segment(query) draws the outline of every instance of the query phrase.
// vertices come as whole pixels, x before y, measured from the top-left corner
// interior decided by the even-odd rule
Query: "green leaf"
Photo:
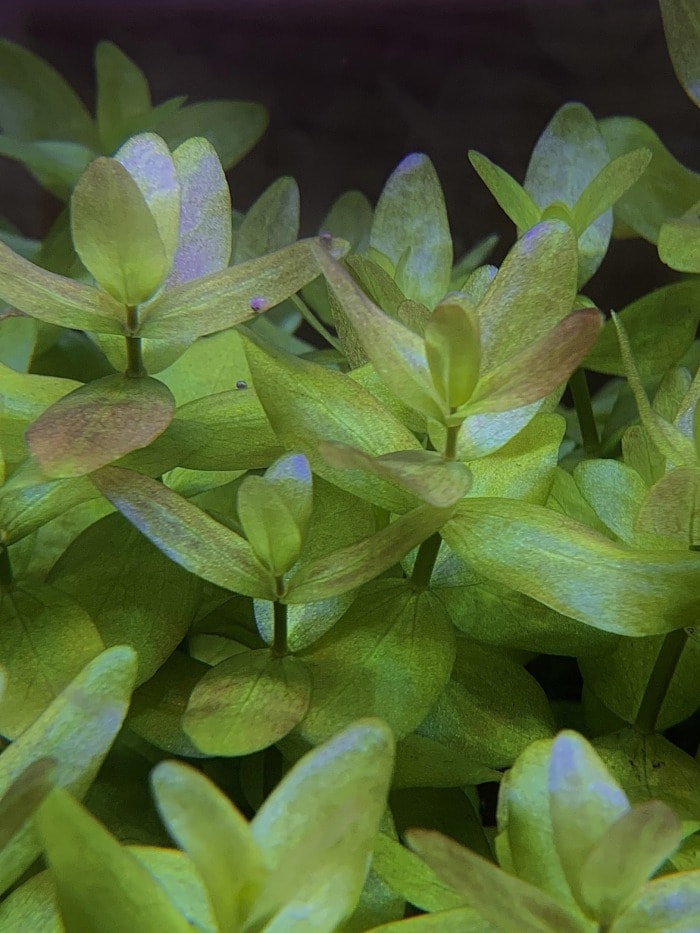
[[[105,646],[91,618],[77,602],[44,584],[20,582],[0,595],[0,654],[10,676],[8,686],[0,703],[0,732],[7,738],[14,739],[34,722],[62,690]]]
[[[517,499],[543,505],[547,501],[555,474],[560,446],[564,436],[565,424],[561,415],[553,413],[541,413],[535,415],[523,429],[497,451],[486,457],[469,462],[469,467],[473,480],[469,493],[473,497],[492,496]]]
[[[262,347],[251,341],[246,341],[246,352],[256,391],[276,434],[287,449],[301,451],[307,456],[313,472],[342,488],[391,511],[404,512],[415,506],[415,498],[384,481],[362,472],[349,475],[329,467],[317,449],[321,441],[335,441],[359,448],[373,457],[398,450],[422,449],[414,435],[387,411],[373,395],[345,375],[282,353],[270,347]]]
[[[553,221],[546,221],[535,226],[519,239],[508,254],[477,308],[482,342],[482,375],[512,359],[520,351],[548,333],[571,312],[576,294],[576,273],[578,261],[575,235],[567,225]]]
[[[209,471],[225,470],[229,471],[266,468],[284,452],[251,386],[247,384],[246,388],[207,396],[192,401],[177,409],[171,427],[178,439],[177,463],[188,470]]]
[[[665,221],[660,228],[658,242],[658,250],[660,259],[672,269],[683,272],[695,273],[700,272],[700,225],[697,206],[679,218]]]
[[[667,45],[674,69],[679,81],[688,95],[696,105],[700,106],[700,66],[698,62],[700,46],[700,11],[693,0],[660,0],[660,5]]]
[[[621,817],[593,847],[581,867],[580,882],[581,897],[589,912],[604,924],[608,924],[643,893],[639,889],[662,865],[681,842],[681,822],[672,810],[659,801],[650,801],[634,808]]]
[[[36,343],[38,326],[36,321],[28,317],[10,314],[6,316],[0,315],[0,363],[20,372],[26,372],[30,366]]]
[[[0,525],[8,545],[20,541],[74,507],[100,497],[92,484],[85,476],[67,480],[47,481],[31,462],[27,461],[0,490]]]
[[[400,786],[457,786],[470,782],[475,768],[499,769],[509,765],[532,742],[554,733],[554,720],[544,691],[529,673],[498,650],[458,638],[456,658],[449,682],[424,720],[397,749],[397,781]],[[440,760],[443,774],[438,775],[436,764]],[[430,757],[421,753],[431,749],[433,753]]]
[[[587,185],[577,200],[572,212],[577,234],[581,236],[597,218],[615,204],[619,199],[642,175],[651,161],[652,153],[649,149],[641,148],[624,154],[605,165]]]
[[[126,926],[139,933],[161,928],[184,933],[192,927],[177,910],[163,889],[127,849],[121,846],[111,834],[66,792],[58,789],[44,801],[35,819],[56,888],[57,899],[63,921],[69,929],[109,933],[116,933]]]
[[[162,293],[141,310],[141,322],[138,332],[139,336],[158,339],[192,339],[237,325],[282,302],[307,284],[319,274],[318,262],[315,256],[313,240],[303,240],[268,255],[185,282]]]
[[[32,762],[7,789],[0,799],[0,851],[11,842],[13,836],[20,831],[25,822],[32,816],[45,797],[56,786],[54,781],[56,766],[54,760],[49,757]]]
[[[422,154],[411,154],[400,163],[386,183],[375,208],[369,244],[389,259],[394,266],[396,282],[406,296],[432,308],[448,290],[452,260],[452,242],[442,190],[435,170],[429,158]]]
[[[175,410],[174,400],[166,385],[150,377],[134,378],[118,374],[91,382],[73,391],[50,407],[30,426],[25,435],[30,452],[46,475],[53,478],[80,476],[93,471],[133,451],[146,447],[163,432],[171,421]]]
[[[205,674],[193,690],[183,718],[183,729],[201,752],[219,756],[242,756],[267,748],[289,733],[304,717],[309,706],[311,691],[311,678],[304,660],[292,656],[274,657],[267,648],[242,653],[222,661]]]
[[[201,338],[192,343],[179,358],[159,374],[158,378],[170,388],[179,407],[195,399],[235,389],[238,381],[244,381],[249,387],[251,380],[244,349],[244,338],[238,330],[232,329]],[[242,395],[250,394],[236,390]]]
[[[331,289],[348,317],[367,356],[383,380],[397,397],[423,414],[441,421],[447,415],[447,407],[435,389],[428,364],[423,340],[416,334],[383,312],[361,291],[340,264],[333,260],[323,245],[315,245],[314,252]]]
[[[570,617],[602,630],[627,635],[649,635],[663,633],[685,625],[695,617],[700,606],[697,584],[700,572],[700,558],[693,553],[632,549],[616,544],[578,522],[539,506],[499,499],[467,499],[456,505],[456,512],[440,531],[450,547],[479,573],[519,591]]]
[[[665,373],[685,355],[692,345],[700,318],[700,279],[693,278],[671,284],[655,290],[626,306],[617,316],[628,334],[631,350],[642,378]],[[611,375],[624,376],[625,372],[614,321],[610,318],[603,328],[597,342],[584,361],[585,368]]]
[[[524,188],[547,217],[549,207],[552,216],[557,219],[563,214],[567,222],[574,224],[572,211],[587,187],[611,160],[608,150],[595,118],[582,103],[569,103],[559,108],[539,138],[532,154],[525,178]],[[612,228],[612,214],[606,211],[585,228],[578,241],[578,285],[588,281],[601,263],[607,250]]]
[[[428,864],[445,883],[471,904],[483,919],[505,933],[579,933],[587,929],[586,921],[571,913],[547,894],[501,870],[488,861],[464,848],[442,834],[428,830],[411,830],[407,835],[409,844]]]
[[[565,876],[558,853],[554,845],[548,783],[549,769],[553,740],[546,739],[534,742],[522,752],[502,781],[499,790],[497,815],[498,835],[496,839],[496,849],[501,865],[523,880],[548,893],[566,907],[578,909]],[[503,846],[507,846],[509,865],[504,865]]]
[[[553,744],[550,757],[548,782],[552,828],[552,839],[568,883],[579,903],[583,901],[581,889],[583,866],[595,847],[618,820],[630,811],[628,798],[590,745],[574,731],[564,731],[558,735]]]
[[[87,285],[47,271],[22,258],[0,242],[0,298],[19,311],[45,322],[71,328],[87,330],[97,333],[125,335],[125,318],[123,305],[106,293]]]
[[[114,160],[123,166],[136,184],[154,221],[165,251],[166,273],[169,269],[178,244],[181,215],[181,196],[180,179],[174,157],[161,137],[153,133],[141,133],[127,140],[115,154]]]
[[[369,245],[372,225],[373,211],[371,204],[365,195],[358,191],[352,191],[344,192],[334,203],[320,225],[320,232],[327,231],[334,237],[340,238],[349,242],[353,253],[364,253]]]
[[[158,125],[158,131],[167,141],[171,150],[192,137],[205,137],[214,146],[224,170],[228,171],[255,145],[266,129],[268,120],[267,113],[264,107],[256,103],[222,100],[215,100],[186,105]]]
[[[233,255],[233,265],[257,258],[294,243],[298,239],[299,227],[300,198],[298,185],[292,177],[285,176],[272,183],[250,208],[236,234]]]
[[[130,644],[138,654],[139,664],[137,683],[142,683],[152,676],[184,637],[194,614],[199,594],[199,581],[172,562],[120,515],[113,513],[92,524],[70,545],[54,566],[50,576],[52,586],[72,597],[87,610],[106,645]]]
[[[488,372],[479,380],[473,393],[461,410],[470,413],[495,413],[516,409],[542,399],[564,382],[571,374],[595,343],[603,323],[602,314],[595,308],[586,308],[570,313],[547,333],[503,363]]]
[[[74,142],[59,140],[22,140],[0,133],[0,155],[16,160],[25,166],[41,185],[61,200],[67,200],[73,188],[82,174],[95,157],[95,152],[91,149]]]
[[[337,442],[325,441],[318,446],[325,460],[336,469],[361,469],[386,479],[410,491],[429,504],[439,508],[447,508],[459,501],[468,491],[471,485],[471,474],[466,465],[458,461],[446,461],[438,452],[420,450],[398,451],[373,458],[360,450]]]
[[[612,117],[600,121],[599,126],[611,156],[615,158],[640,147],[648,148],[652,153],[652,160],[644,174],[617,202],[614,209],[616,222],[622,223],[650,242],[657,242],[660,226],[668,219],[682,215],[700,200],[700,175],[686,168],[671,154],[651,128],[641,121],[630,117]]]
[[[84,172],[74,190],[71,200],[71,229],[76,251],[84,265],[102,288],[123,305],[135,306],[144,301],[158,289],[168,270],[171,258],[166,251],[158,226],[136,182],[124,166],[114,159],[100,158],[93,161]]]
[[[302,540],[300,530],[275,487],[262,476],[247,476],[241,484],[238,491],[238,514],[241,527],[257,558],[270,572],[276,578],[281,578],[297,561],[301,552]]]
[[[82,796],[92,782],[124,719],[135,676],[136,658],[131,648],[120,647],[109,649],[90,662],[25,732],[3,752],[0,758],[0,796],[27,767],[40,758],[52,757],[56,763],[55,779],[58,786],[65,787],[77,796]],[[33,826],[26,823],[0,854],[0,891],[6,890],[35,860],[40,852],[40,843]]]
[[[642,929],[647,933],[694,933],[700,923],[700,869],[669,875],[656,879],[642,889],[637,900],[615,923],[613,929],[614,933],[636,933]]]
[[[408,512],[367,538],[306,563],[288,581],[284,601],[292,603],[309,602],[339,595],[370,581],[399,562],[401,558],[441,528],[452,514],[452,509],[440,509],[426,505]]]
[[[609,770],[624,789],[633,804],[651,799],[659,799],[671,807],[681,819],[700,820],[700,764],[660,734],[644,735],[634,728],[627,728],[617,733],[604,736],[595,740],[595,748]]]
[[[486,157],[474,150],[470,150],[468,154],[469,160],[477,173],[502,209],[513,222],[519,230],[525,231],[536,225],[541,219],[541,210],[527,192],[505,171]]]
[[[677,466],[696,466],[697,458],[693,443],[688,439],[674,426],[656,412],[650,404],[640,378],[623,323],[613,314],[613,320],[617,331],[622,359],[629,385],[634,395],[643,427],[661,454]]]
[[[188,854],[205,883],[220,930],[235,930],[243,922],[265,878],[262,855],[245,820],[224,794],[201,773],[183,763],[167,761],[156,766],[151,775],[152,787],[159,811],[176,843]]]
[[[309,667],[314,687],[309,712],[300,727],[301,734],[309,741],[315,743],[324,740],[356,718],[368,715],[378,716],[387,722],[398,737],[408,734],[423,720],[436,701],[449,678],[455,658],[455,642],[453,629],[439,602],[431,593],[414,591],[401,580],[375,581],[365,589],[342,619],[325,635],[300,655]]]
[[[499,929],[485,922],[483,918],[471,907],[463,907],[409,918],[392,922],[373,928],[372,933],[428,933],[499,933]]]
[[[303,454],[288,454],[277,459],[267,471],[265,475],[266,480],[272,483],[298,527],[303,541],[306,538],[311,520],[313,505],[313,481],[309,462]]]
[[[54,68],[38,56],[9,40],[3,39],[0,43],[0,122],[5,133],[13,137],[24,140],[46,139],[71,140],[96,149],[96,129],[86,107],[73,90]]]
[[[193,138],[177,147],[172,157],[180,189],[179,218],[179,233],[172,266],[164,282],[166,290],[183,283],[227,268],[231,254],[230,194],[224,173],[215,150],[208,141],[202,138]]]
[[[480,343],[478,319],[471,308],[444,300],[434,309],[425,329],[425,351],[429,369],[435,387],[448,408],[455,409],[468,402],[478,382],[480,365]]]
[[[142,71],[113,42],[103,41],[98,43],[95,51],[96,91],[96,119],[103,151],[110,155],[130,135],[151,108],[151,97],[148,83]]]
[[[609,709],[626,722],[634,722],[646,687],[663,641],[663,636],[653,636],[647,638],[621,639],[612,652],[595,658],[580,659],[579,662],[586,684]],[[692,715],[700,704],[700,686],[697,675],[700,658],[700,639],[697,634],[689,636],[666,692],[657,721],[657,730],[662,731]]]
[[[417,856],[398,842],[381,832],[377,838],[372,858],[372,868],[391,888],[401,894],[408,902],[422,910],[431,912],[448,910],[461,905],[464,900],[449,887],[442,883],[435,873]]]
[[[196,747],[182,730],[181,721],[190,695],[195,686],[208,669],[206,665],[176,649],[149,680],[134,691],[127,723],[129,728],[152,745],[170,754],[190,758],[206,757]]]
[[[367,874],[372,850],[385,809],[393,762],[393,742],[390,730],[378,720],[365,720],[354,724],[305,756],[290,770],[258,811],[251,825],[254,838],[263,851],[265,863],[272,875],[271,881],[258,900],[249,921],[252,927],[273,916],[267,927],[270,933],[299,933],[311,929],[331,933],[356,907]]]
[[[187,570],[226,589],[265,599],[275,599],[273,581],[254,558],[249,544],[244,539],[162,484],[140,474],[109,466],[92,475],[91,479],[103,495],[142,533],[170,558]]]
[[[635,532],[638,514],[647,493],[647,487],[640,475],[633,469],[622,462],[606,459],[596,459],[585,461],[577,465],[574,472],[575,481],[585,500],[589,503],[604,526],[608,530],[618,539],[626,544],[634,546],[638,536]]]

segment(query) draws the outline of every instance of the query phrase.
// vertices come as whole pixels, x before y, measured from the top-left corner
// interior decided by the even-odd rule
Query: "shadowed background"
[[[270,110],[270,127],[260,143],[229,175],[234,206],[244,211],[277,176],[292,175],[301,187],[303,233],[314,232],[334,198],[349,188],[358,188],[374,201],[391,169],[410,151],[425,151],[433,160],[443,184],[458,254],[492,231],[502,236],[494,257],[498,262],[513,239],[513,230],[467,162],[466,149],[477,148],[522,181],[533,143],[555,110],[567,100],[580,100],[599,117],[626,113],[647,121],[676,156],[692,168],[700,169],[696,142],[700,115],[678,85],[668,57],[656,0],[361,0],[235,0],[201,3],[161,0],[143,5],[131,0],[44,0],[8,0],[0,5],[0,33],[48,59],[92,106],[94,102],[92,54],[99,39],[112,39],[146,72],[155,102],[183,93],[192,101],[224,97],[260,101]],[[618,307],[673,277],[658,261],[654,247],[639,240],[613,244],[610,257],[586,291],[603,308]],[[29,235],[42,235],[58,207],[17,165],[3,159],[0,165],[0,211]]]

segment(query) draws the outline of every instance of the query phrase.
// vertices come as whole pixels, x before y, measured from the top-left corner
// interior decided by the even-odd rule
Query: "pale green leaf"
[[[660,5],[669,53],[678,79],[689,96],[696,105],[700,106],[700,66],[699,62],[700,40],[700,10],[695,0],[660,0]]]
[[[700,927],[700,870],[695,870],[673,874],[658,878],[643,888],[635,902],[623,915],[616,920],[611,928],[611,933],[638,933],[642,930],[646,933],[695,933]]]
[[[573,216],[577,233],[580,237],[590,225],[603,213],[611,207],[642,175],[651,161],[652,155],[650,149],[640,148],[617,157],[603,167],[584,189],[573,208]]]
[[[96,119],[103,151],[109,155],[127,138],[151,108],[151,98],[148,83],[140,68],[112,42],[104,41],[98,43],[95,52],[96,92]]]
[[[75,188],[71,200],[71,229],[76,252],[97,283],[117,301],[126,306],[135,306],[144,301],[158,289],[168,271],[171,259],[166,250],[157,224],[138,185],[124,166],[114,159],[100,158],[90,163]]]
[[[25,732],[3,752],[0,758],[0,796],[31,763],[41,758],[51,757],[56,763],[55,781],[58,786],[66,787],[79,798],[84,795],[98,771],[124,719],[136,673],[136,657],[131,649],[123,647],[109,649],[90,662]],[[40,844],[33,825],[25,824],[0,854],[0,891],[6,890],[35,860],[40,852]]]
[[[526,191],[504,170],[483,155],[474,150],[469,150],[468,157],[473,167],[502,209],[518,228],[523,231],[528,230],[541,220],[541,210]]]
[[[260,257],[294,243],[297,239],[299,231],[300,198],[298,185],[293,178],[285,176],[272,183],[250,208],[236,233],[233,254],[233,265]]]
[[[265,877],[261,854],[246,821],[221,790],[198,771],[183,763],[167,761],[156,766],[151,775],[152,786],[158,809],[175,841],[190,857],[205,883],[220,930],[235,930],[244,919]]]

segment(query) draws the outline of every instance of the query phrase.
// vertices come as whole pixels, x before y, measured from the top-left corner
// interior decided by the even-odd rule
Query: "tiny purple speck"
[[[261,312],[265,310],[269,307],[269,303],[267,299],[263,297],[259,296],[255,296],[250,300],[249,305],[252,311],[257,312]]]
[[[322,242],[327,245],[331,244],[333,237],[331,232],[327,230],[324,230],[319,233],[319,237]]]

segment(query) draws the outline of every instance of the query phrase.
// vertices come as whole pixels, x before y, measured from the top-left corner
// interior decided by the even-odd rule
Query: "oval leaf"
[[[268,747],[289,733],[303,718],[308,708],[311,691],[311,679],[306,664],[297,657],[273,657],[267,648],[242,653],[221,662],[204,675],[193,691],[183,718],[183,729],[199,749],[207,754],[230,756],[247,755]]]
[[[137,378],[116,374],[89,383],[70,393],[45,411],[25,433],[29,449],[45,474],[55,478],[80,476],[98,469],[132,451],[144,448],[163,432],[173,418],[175,407],[173,396],[164,384],[150,377]]]

